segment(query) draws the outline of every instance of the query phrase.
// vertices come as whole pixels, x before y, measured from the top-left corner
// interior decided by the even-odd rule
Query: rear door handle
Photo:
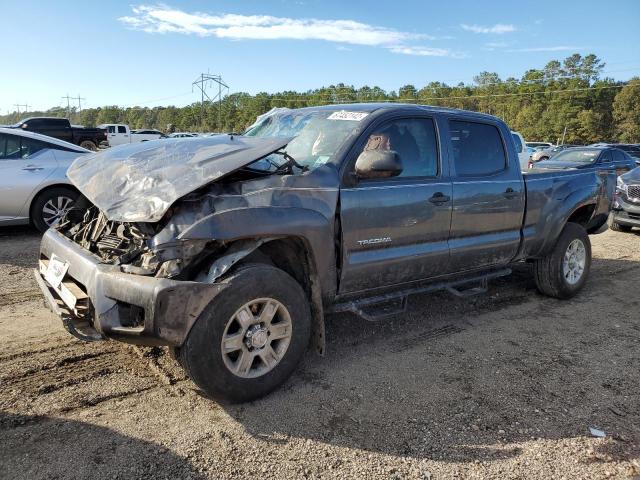
[[[37,171],[42,170],[45,168],[34,165],[28,165],[24,167],[23,166],[22,170],[29,171]]]
[[[441,192],[435,192],[433,196],[429,198],[429,202],[433,203],[434,204],[439,205],[450,201],[450,197],[445,195]]]
[[[514,189],[509,187],[503,194],[505,198],[510,199],[517,197],[519,194],[519,192],[514,191]]]

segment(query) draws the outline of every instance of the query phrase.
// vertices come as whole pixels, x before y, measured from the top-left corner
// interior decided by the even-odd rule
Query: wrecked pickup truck
[[[152,141],[81,157],[69,168],[68,177],[82,194],[74,209],[43,237],[35,275],[49,305],[71,333],[85,340],[112,339],[136,344],[169,346],[192,380],[210,396],[240,402],[263,396],[283,382],[293,371],[308,346],[324,351],[324,315],[328,312],[351,312],[373,321],[404,311],[410,294],[444,289],[461,296],[484,291],[488,280],[508,273],[513,262],[531,262],[539,292],[556,298],[570,298],[584,286],[592,262],[589,235],[605,228],[615,181],[596,170],[522,173],[509,128],[494,116],[450,109],[398,104],[363,104],[275,110],[262,116],[242,135]]]

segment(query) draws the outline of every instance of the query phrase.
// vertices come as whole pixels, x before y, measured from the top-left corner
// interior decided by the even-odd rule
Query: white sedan
[[[71,208],[80,193],[71,184],[66,176],[67,169],[78,156],[92,153],[88,150],[70,143],[40,134],[9,128],[0,128],[0,226],[7,225],[32,224],[42,232],[59,221],[60,217]]]

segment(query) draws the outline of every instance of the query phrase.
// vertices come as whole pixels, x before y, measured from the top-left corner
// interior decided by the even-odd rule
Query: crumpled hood
[[[94,204],[104,212],[109,220],[132,222],[158,222],[172,204],[181,197],[211,182],[219,179],[285,146],[292,139],[280,137],[265,138],[223,135],[212,137],[163,139],[126,145],[79,157],[68,169],[67,175],[72,183]]]

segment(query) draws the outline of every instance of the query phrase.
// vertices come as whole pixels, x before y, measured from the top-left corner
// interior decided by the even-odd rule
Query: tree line
[[[0,117],[0,124],[11,124],[27,116],[69,116],[72,123],[87,126],[94,126],[105,123],[127,123],[132,129],[151,128],[170,131],[241,132],[260,115],[275,107],[295,108],[340,103],[369,102],[405,102],[463,109],[493,114],[505,120],[512,129],[521,132],[527,140],[559,142],[565,134],[565,143],[587,144],[600,141],[640,143],[640,77],[624,82],[601,76],[606,63],[595,55],[574,54],[561,61],[552,60],[541,69],[529,69],[518,79],[511,77],[503,79],[496,73],[484,71],[474,77],[472,84],[447,85],[441,82],[432,82],[420,88],[410,84],[402,86],[396,91],[387,91],[377,86],[356,88],[341,83],[304,92],[288,91],[252,95],[241,92],[228,95],[220,102],[195,103],[182,107],[130,107],[108,106],[68,111],[62,107],[20,114],[16,112]]]

